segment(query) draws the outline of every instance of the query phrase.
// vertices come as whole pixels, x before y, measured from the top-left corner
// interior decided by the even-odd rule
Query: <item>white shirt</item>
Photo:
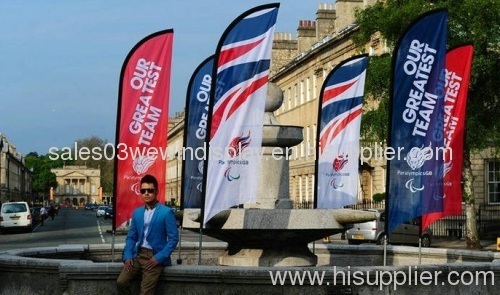
[[[145,248],[152,249],[146,238],[149,231],[149,226],[153,215],[155,211],[156,207],[154,209],[146,210],[145,209],[144,216],[144,222],[143,226],[144,230],[143,235],[143,240],[142,242],[141,247]]]

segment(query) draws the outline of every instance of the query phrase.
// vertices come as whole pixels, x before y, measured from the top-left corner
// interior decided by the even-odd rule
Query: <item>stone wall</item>
[[[315,251],[318,256],[319,266],[303,268],[239,267],[223,267],[211,265],[183,264],[165,268],[159,283],[157,294],[252,294],[393,294],[395,285],[382,286],[365,284],[355,285],[346,283],[356,271],[370,272],[369,278],[372,283],[376,280],[377,271],[402,272],[415,271],[419,255],[417,247],[388,246],[388,266],[382,267],[383,248],[379,246],[316,245]],[[0,253],[0,294],[81,294],[117,294],[115,282],[123,266],[121,262],[94,262],[102,260],[107,256],[109,261],[111,253],[111,245],[69,245],[53,248],[38,248],[7,251]],[[486,284],[474,285],[449,285],[438,287],[440,291],[446,290],[446,294],[500,294],[500,253],[458,250],[425,248],[421,251],[422,265],[418,265],[418,272],[428,271],[436,274],[437,286],[444,284],[448,275],[453,272],[476,271],[490,272],[494,274]],[[315,271],[324,275],[322,284],[293,284],[288,280],[281,286],[274,286],[271,279],[277,271]],[[436,285],[411,284],[397,285],[397,294],[436,294]],[[205,262],[212,263],[225,249],[224,243],[206,243],[203,250]],[[182,250],[184,262],[192,263],[198,252],[195,243],[186,243],[186,249]],[[115,257],[119,258],[123,245],[117,246]],[[132,288],[137,291],[138,283]],[[177,256],[175,252],[173,258],[174,263]]]

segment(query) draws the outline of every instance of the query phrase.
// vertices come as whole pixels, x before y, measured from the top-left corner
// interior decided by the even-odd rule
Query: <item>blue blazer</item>
[[[153,214],[146,239],[153,249],[154,256],[158,263],[164,266],[168,266],[172,265],[170,256],[176,247],[178,240],[178,234],[177,223],[172,209],[160,203],[158,203]],[[144,218],[145,206],[142,206],[135,209],[133,213],[130,228],[126,238],[124,251],[123,254],[123,260],[132,259],[137,256],[139,247],[140,247],[143,241],[144,231]]]

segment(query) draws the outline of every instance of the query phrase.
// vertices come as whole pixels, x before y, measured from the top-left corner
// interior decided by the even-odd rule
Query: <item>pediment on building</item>
[[[65,173],[64,173],[65,171],[59,171],[61,172],[56,174],[57,177],[72,178],[84,178],[89,177],[89,176],[83,173],[76,171],[68,171]]]

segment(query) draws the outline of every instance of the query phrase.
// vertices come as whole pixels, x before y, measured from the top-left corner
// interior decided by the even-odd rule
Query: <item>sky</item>
[[[41,155],[48,154],[51,147],[59,148],[72,147],[76,140],[96,135],[114,144],[120,70],[126,56],[136,43],[149,34],[172,27],[174,31],[173,60],[170,95],[170,115],[183,110],[188,82],[195,68],[207,57],[213,54],[220,37],[229,24],[238,16],[253,7],[272,2],[223,0],[198,1],[180,0],[133,0],[109,1],[97,0],[77,1],[57,0],[45,1],[1,0],[0,5],[0,132],[24,155],[34,151]],[[299,0],[281,1],[275,32],[289,32],[295,36],[299,20],[314,20],[320,2]]]

